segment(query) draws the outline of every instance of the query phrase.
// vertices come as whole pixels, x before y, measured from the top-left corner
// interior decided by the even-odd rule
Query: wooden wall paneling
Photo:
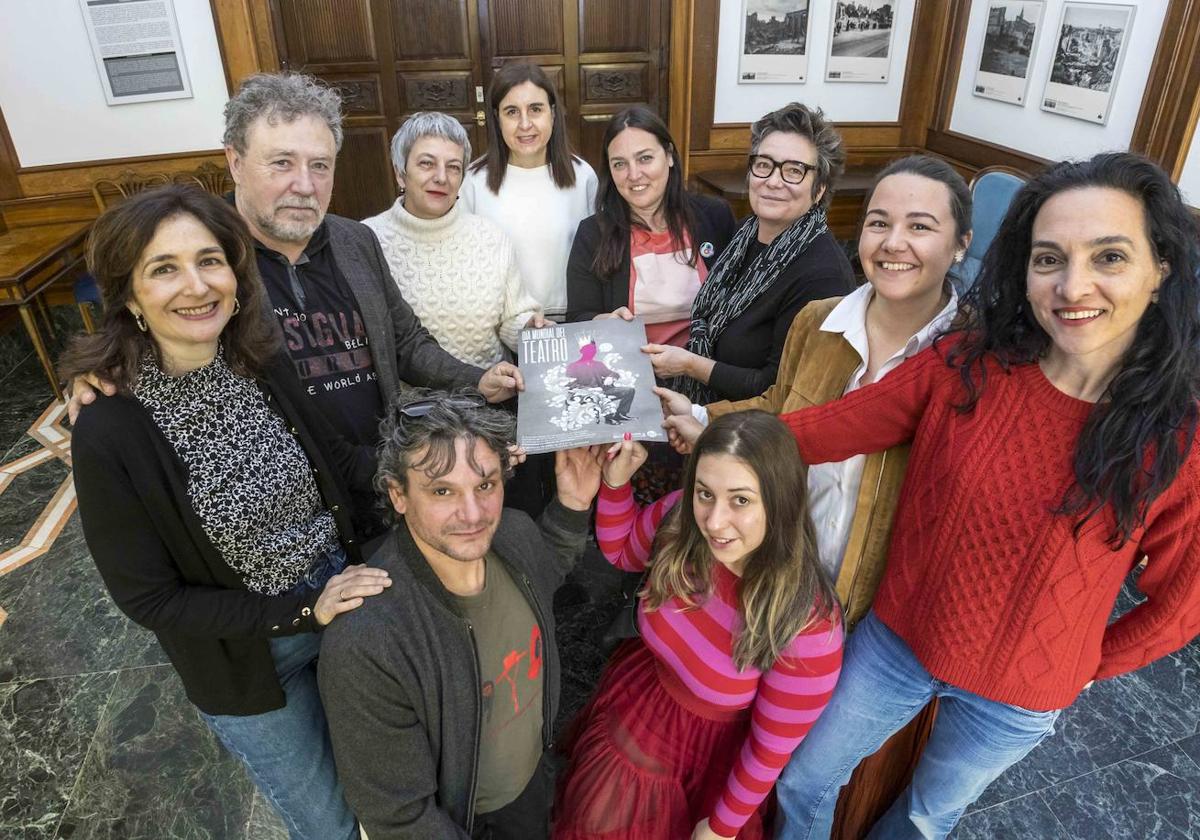
[[[46,224],[51,224],[90,220],[96,218],[99,212],[94,198],[90,192],[77,192],[0,201],[0,217],[9,229]]]
[[[1160,163],[1176,180],[1180,177],[1200,114],[1200,0],[1171,0],[1163,25],[1161,37],[1145,90],[1130,149],[1143,153]]]
[[[478,39],[472,36],[479,28],[478,12],[474,0],[391,0],[391,22],[396,31],[392,53],[396,88],[395,113],[391,115],[390,126],[393,133],[412,112],[423,110],[438,110],[455,117],[467,130],[472,146],[472,155],[476,156],[486,150],[486,133],[476,116],[486,107],[477,101],[477,88],[485,85]],[[424,35],[426,23],[437,21],[431,36]]]
[[[563,44],[563,54],[560,66],[561,75],[559,91],[566,108],[566,121],[569,142],[574,152],[582,157],[595,168],[599,166],[599,161],[588,138],[582,107],[582,94],[578,69],[581,49],[580,45],[581,7],[575,0],[560,0],[562,10]]]
[[[652,23],[651,18],[655,13],[657,4],[640,0],[578,0],[580,9],[579,42],[579,53],[627,52],[650,52],[655,42],[651,40]]]
[[[0,200],[18,198],[24,194],[17,174],[19,166],[19,161],[2,112],[0,112]]]
[[[120,159],[78,162],[70,164],[41,167],[23,168],[18,174],[22,195],[26,197],[64,195],[89,192],[93,180],[116,177],[128,170],[140,173],[166,172],[170,173],[194,170],[204,163],[209,162],[219,166],[225,166],[224,152],[213,151],[205,153],[187,153]],[[219,126],[220,115],[213,115]]]
[[[953,95],[959,72],[969,3],[955,3],[950,0],[916,0],[899,115],[901,130],[900,145],[910,148],[924,146],[927,131],[941,110],[947,89]],[[962,22],[953,19],[956,13]]]
[[[337,170],[331,210],[358,220],[382,212],[393,203],[396,193],[394,175],[391,168],[389,151],[390,135],[386,126],[347,127]],[[348,166],[341,165],[343,161],[350,162]]]
[[[594,114],[592,115],[582,115],[579,121],[580,130],[579,153],[597,169],[603,164],[603,153],[602,142],[604,133],[610,118],[610,114]]]
[[[393,0],[391,7],[391,18],[394,54],[398,59],[409,60],[447,59],[456,61],[470,58],[467,0]]]
[[[565,55],[563,0],[483,0],[487,7],[489,46],[494,68],[497,60],[508,57],[559,56]]]
[[[278,3],[286,36],[288,60],[292,65],[300,64],[309,67],[316,65],[374,63],[377,59],[373,17],[370,0],[289,0]]]
[[[616,64],[590,64],[581,66],[581,93],[584,103],[606,105],[633,103],[646,101],[650,92],[649,75],[652,69],[646,62]]]
[[[380,212],[390,204],[396,193],[388,152],[390,109],[398,99],[392,59],[392,44],[395,37],[388,0],[272,0],[279,37],[277,48],[283,66],[292,71],[308,73],[337,89],[343,98],[344,138],[337,162],[334,191],[330,207],[331,212],[357,219]]]
[[[231,92],[236,90],[243,79],[257,72],[273,72],[279,70],[279,58],[275,48],[275,35],[269,0],[210,0],[227,79]]]
[[[710,134],[713,126],[719,21],[719,0],[694,0],[692,32],[691,116],[688,134],[690,149],[710,149]]]
[[[692,92],[692,19],[693,5],[691,0],[672,0],[669,29],[669,103],[668,126],[679,148],[680,155],[683,161],[685,178],[688,174],[690,142],[690,115]]]

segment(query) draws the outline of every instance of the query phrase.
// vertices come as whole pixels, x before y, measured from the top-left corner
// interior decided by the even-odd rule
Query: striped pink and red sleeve
[[[711,829],[720,835],[734,836],[769,793],[785,765],[828,703],[840,674],[844,631],[839,617],[831,621],[821,621],[797,636],[767,673],[762,676],[752,709],[750,731],[709,822]]]
[[[633,499],[632,485],[628,483],[616,489],[602,483],[597,503],[596,522],[597,542],[602,552],[611,564],[625,571],[643,571],[647,565],[655,532],[662,520],[678,501],[682,491],[674,491],[639,511]]]

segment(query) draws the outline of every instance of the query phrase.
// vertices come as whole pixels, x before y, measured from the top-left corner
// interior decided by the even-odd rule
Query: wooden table
[[[16,306],[56,398],[62,398],[57,379],[38,321],[40,317],[50,336],[54,336],[53,324],[41,295],[53,283],[79,269],[84,263],[84,244],[91,222],[72,222],[10,229],[0,235],[0,306]]]

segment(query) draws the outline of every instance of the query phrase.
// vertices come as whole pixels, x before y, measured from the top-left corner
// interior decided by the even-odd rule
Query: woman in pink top
[[[560,787],[555,830],[557,840],[762,838],[761,808],[780,772],[830,698],[840,670],[843,632],[835,594],[817,559],[814,533],[806,508],[805,478],[790,434],[777,418],[759,410],[717,418],[702,434],[687,466],[683,488],[638,511],[628,481],[647,456],[644,447],[627,439],[611,449],[597,508],[597,539],[609,562],[630,572],[649,568],[637,617],[641,638],[627,641],[614,655],[592,700],[572,726],[565,749],[570,759]]]
[[[580,222],[567,265],[567,320],[572,322],[602,318],[642,318],[650,342],[681,347],[688,341],[693,301],[709,271],[737,228],[730,208],[723,200],[691,193],[685,189],[680,155],[662,118],[645,106],[630,106],[611,118],[602,140],[604,166],[600,168],[596,213]]]

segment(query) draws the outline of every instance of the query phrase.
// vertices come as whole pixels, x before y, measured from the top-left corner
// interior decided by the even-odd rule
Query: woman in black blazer
[[[646,106],[632,106],[612,117],[603,138],[605,165],[599,169],[598,212],[580,222],[567,266],[568,322],[610,317],[643,318],[652,342],[682,346],[687,340],[693,300],[709,270],[730,239],[737,225],[727,204],[722,200],[690,194],[683,187],[682,162],[664,122]]]
[[[265,312],[267,300],[255,266],[255,247],[247,226],[230,203],[191,187],[173,186],[141,194],[109,210],[96,221],[89,241],[88,264],[104,295],[105,311],[96,334],[75,338],[59,369],[68,378],[95,372],[119,390],[81,409],[71,441],[80,516],[88,548],[114,601],[130,618],[155,633],[205,722],[243,763],[297,840],[351,840],[358,837],[356,822],[342,796],[315,676],[321,627],[390,584],[384,572],[360,564],[347,488],[367,490],[374,465],[369,453],[329,434],[321,417],[313,413]]]

